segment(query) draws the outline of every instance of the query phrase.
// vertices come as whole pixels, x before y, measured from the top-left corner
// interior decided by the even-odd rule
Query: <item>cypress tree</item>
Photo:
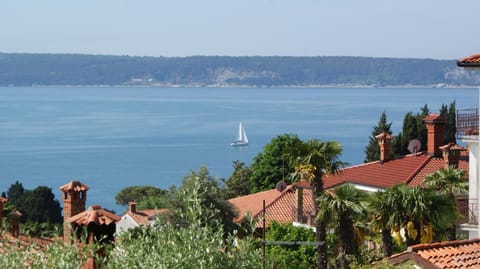
[[[383,111],[380,117],[378,124],[374,126],[370,137],[369,138],[369,142],[366,147],[365,150],[365,157],[366,155],[364,162],[369,162],[379,160],[380,153],[378,143],[375,137],[377,135],[385,131],[389,133],[391,133],[391,127],[392,123],[387,123],[387,116],[385,111]]]

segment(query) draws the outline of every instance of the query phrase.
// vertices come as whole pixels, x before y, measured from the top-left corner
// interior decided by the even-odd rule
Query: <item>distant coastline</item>
[[[184,87],[223,88],[264,87],[268,88],[283,87],[293,88],[298,87],[308,88],[369,87],[435,87],[439,88],[474,87],[480,84],[480,74],[457,67],[454,60],[383,58],[339,56],[319,57],[292,57],[276,56],[266,57],[262,56],[246,57],[211,56],[173,57],[146,57],[62,54],[46,54],[0,53],[0,86],[39,86],[126,87],[167,87],[171,88]]]

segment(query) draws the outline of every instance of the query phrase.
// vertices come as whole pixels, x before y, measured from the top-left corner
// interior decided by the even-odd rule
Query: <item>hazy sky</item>
[[[455,59],[475,53],[480,53],[480,0],[279,0],[96,0],[69,1],[65,0],[0,0],[0,52],[65,53],[75,53],[154,56],[227,55],[233,56],[260,55],[316,56],[339,56],[411,57],[420,58]]]

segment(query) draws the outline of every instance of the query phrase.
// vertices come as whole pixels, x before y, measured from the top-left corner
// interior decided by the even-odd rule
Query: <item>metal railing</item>
[[[479,136],[479,108],[474,108],[472,109],[467,109],[457,110],[456,115],[456,129],[457,137],[468,136]]]

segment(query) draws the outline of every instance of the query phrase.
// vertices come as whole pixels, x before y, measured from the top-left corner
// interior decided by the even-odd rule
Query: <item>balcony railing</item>
[[[456,117],[456,127],[457,137],[470,136],[479,136],[479,111],[478,107],[473,109],[467,109],[457,110]]]
[[[473,200],[467,201],[469,200],[464,200],[459,203],[459,201],[457,201],[457,205],[460,205],[459,209],[461,214],[465,217],[463,222],[466,222],[466,224],[473,225],[478,225],[479,223],[479,204],[478,200]]]

